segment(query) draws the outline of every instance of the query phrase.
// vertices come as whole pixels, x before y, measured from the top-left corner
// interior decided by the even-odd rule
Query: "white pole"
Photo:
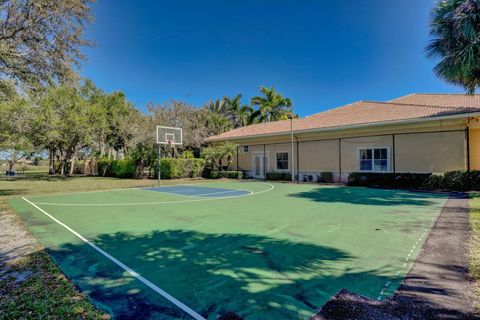
[[[158,174],[157,173],[158,180],[158,184],[157,182],[158,187],[160,187],[161,177],[161,146],[162,145],[158,144],[158,162],[157,166]]]
[[[292,175],[291,180],[292,178],[292,184],[295,180],[295,176],[294,163],[294,148],[293,131],[293,116],[290,117],[291,140],[291,162],[292,166],[291,170],[292,174],[290,175]]]

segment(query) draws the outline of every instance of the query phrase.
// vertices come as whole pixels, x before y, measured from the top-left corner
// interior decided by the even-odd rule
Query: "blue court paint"
[[[249,195],[251,192],[244,190],[236,190],[232,189],[216,188],[196,186],[189,186],[181,185],[179,186],[171,186],[159,187],[143,188],[143,190],[179,195],[195,197],[215,198],[219,198],[236,196],[240,196]]]

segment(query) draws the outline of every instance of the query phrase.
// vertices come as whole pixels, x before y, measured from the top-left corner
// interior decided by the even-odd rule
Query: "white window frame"
[[[275,154],[275,171],[280,172],[290,172],[291,168],[291,165],[290,152],[286,151],[276,151]],[[281,153],[286,153],[288,157],[287,162],[287,169],[278,169],[277,156],[277,155]]]
[[[371,147],[357,147],[357,166],[358,172],[368,172],[383,173],[387,173],[391,172],[391,164],[390,147],[388,146],[373,146]],[[374,160],[375,162],[374,154],[374,150],[376,149],[386,149],[387,151],[387,169],[386,171],[374,170]],[[372,152],[372,170],[361,170],[361,162],[360,154],[361,150],[371,150]]]

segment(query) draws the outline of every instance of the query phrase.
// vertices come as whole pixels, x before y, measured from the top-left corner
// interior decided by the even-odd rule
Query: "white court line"
[[[160,201],[158,202],[146,202],[124,203],[100,203],[96,204],[88,203],[61,203],[39,202],[35,203],[40,205],[61,206],[126,206],[147,205],[170,204],[174,204],[194,202],[207,201],[219,200],[237,198],[252,196],[270,191],[274,189],[274,186],[268,183],[263,183],[269,185],[269,188],[261,191],[256,192],[252,192],[249,194],[234,196],[219,197],[215,198],[216,197],[210,198],[199,198],[187,200]]]
[[[57,219],[35,204],[24,197],[21,198],[30,204],[51,219],[66,229],[97,251],[120,267],[126,271],[131,275],[149,287],[168,300],[187,313],[195,319],[200,320],[207,320],[200,315],[192,309],[181,302],[151,282],[129,267],[117,259],[106,252],[102,249],[62,222]]]
[[[35,197],[49,197],[53,196],[72,195],[78,194],[93,193],[105,192],[124,191],[137,190],[141,190],[145,188],[155,188],[157,187],[147,186],[137,186],[133,187],[124,187],[109,189],[96,190],[80,191],[72,192],[54,193],[35,195]],[[202,186],[206,182],[200,182],[196,183],[192,183],[188,184],[183,183],[166,185],[160,186],[160,188],[178,186],[198,186],[198,185]]]
[[[192,197],[200,197],[205,196],[218,194],[231,193],[239,192],[240,191],[249,193],[250,195],[254,193],[253,192],[249,190],[240,189],[236,189],[236,190],[231,189],[229,190],[217,192],[214,192],[206,193],[195,195],[189,195]],[[246,195],[248,194],[243,194]]]
[[[201,197],[207,195],[221,194],[226,193],[230,193],[242,191],[247,192],[251,194],[253,193],[252,191],[241,189],[233,190],[229,190],[217,192],[212,192],[194,195],[183,194],[179,193],[163,191],[154,190],[150,190],[150,188],[145,188],[144,190],[155,192],[157,192],[167,194],[181,196],[185,196],[195,198]],[[202,187],[205,188],[209,188],[207,187]],[[159,189],[157,188],[152,188],[155,189]]]
[[[45,194],[35,195],[35,197],[43,197],[60,196],[69,195],[84,194],[93,193],[110,192],[119,191],[126,190],[124,191],[136,190],[144,188],[148,188],[148,186],[144,187],[140,186],[138,187],[127,187],[123,188],[105,189],[99,190],[79,191],[73,192],[53,193]]]

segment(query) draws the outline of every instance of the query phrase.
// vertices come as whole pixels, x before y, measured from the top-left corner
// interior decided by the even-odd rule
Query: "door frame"
[[[252,176],[256,179],[264,179],[266,174],[266,171],[264,165],[264,163],[268,169],[268,167],[269,155],[267,151],[265,154],[265,162],[263,162],[263,157],[264,153],[262,152],[253,152],[252,155]],[[255,160],[256,156],[260,158],[260,175],[256,175],[255,173],[256,171],[256,167]]]

